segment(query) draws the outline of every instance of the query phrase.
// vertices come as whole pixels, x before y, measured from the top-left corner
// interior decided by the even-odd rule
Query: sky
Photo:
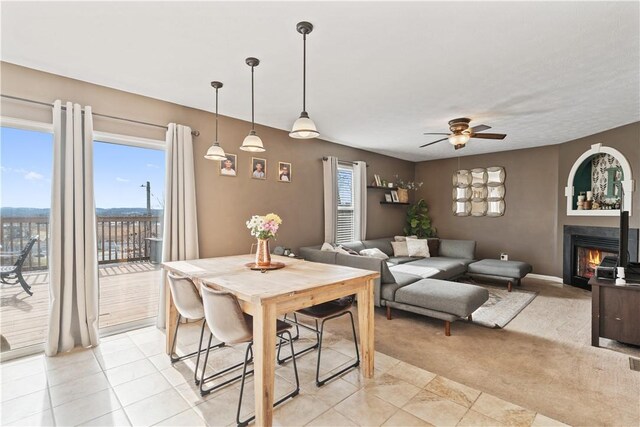
[[[146,208],[146,189],[141,187],[149,180],[151,184],[151,207],[155,209],[164,207],[164,151],[139,148],[100,142],[94,142],[94,176],[96,207],[101,208],[126,207],[135,207]],[[31,131],[2,127],[0,131],[0,207],[19,207],[50,208],[51,192],[53,134]]]

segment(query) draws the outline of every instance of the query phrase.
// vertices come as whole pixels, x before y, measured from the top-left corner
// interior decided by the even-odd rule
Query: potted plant
[[[405,235],[415,235],[419,238],[436,237],[436,229],[432,226],[426,202],[422,199],[410,206],[407,211],[406,224],[403,231],[404,231]]]
[[[409,199],[408,198],[408,191],[411,190],[415,191],[420,188],[423,184],[423,182],[405,181],[396,174],[395,176],[398,196],[399,202],[403,203],[407,203]]]

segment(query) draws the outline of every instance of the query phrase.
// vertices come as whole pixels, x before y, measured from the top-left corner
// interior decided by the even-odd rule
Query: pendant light
[[[306,38],[307,34],[311,33],[313,29],[313,25],[308,22],[304,21],[297,24],[296,28],[299,33],[303,35],[303,107],[299,118],[294,123],[292,130],[289,135],[290,137],[298,139],[311,139],[319,136],[315,123],[310,119],[306,110]]]
[[[251,104],[252,112],[252,123],[251,130],[249,134],[244,140],[240,149],[244,151],[255,152],[264,152],[265,150],[262,141],[255,131],[254,106],[254,68],[259,65],[260,61],[256,58],[250,57],[245,59],[245,63],[251,67],[251,94],[252,106]]]
[[[222,161],[227,159],[224,150],[220,146],[218,140],[218,90],[223,87],[222,83],[218,81],[212,81],[211,85],[215,90],[215,139],[213,144],[207,151],[205,155],[205,159]]]

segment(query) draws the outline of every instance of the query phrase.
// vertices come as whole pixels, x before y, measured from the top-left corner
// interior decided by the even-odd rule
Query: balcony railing
[[[151,242],[146,239],[162,237],[161,216],[151,216],[97,217],[97,251],[99,264],[133,261],[149,260],[151,252]],[[22,250],[31,236],[40,236],[24,265],[24,270],[35,270],[48,268],[48,254],[50,229],[48,217],[0,217],[1,240],[2,252],[18,252]],[[7,262],[3,258],[3,264]]]

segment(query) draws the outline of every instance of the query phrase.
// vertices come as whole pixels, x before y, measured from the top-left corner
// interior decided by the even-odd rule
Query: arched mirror
[[[631,213],[632,207],[632,194],[634,190],[634,185],[631,168],[627,160],[618,150],[598,144],[593,144],[591,149],[582,154],[574,164],[570,172],[564,194],[567,198],[567,215],[574,216],[618,216],[621,208]]]

